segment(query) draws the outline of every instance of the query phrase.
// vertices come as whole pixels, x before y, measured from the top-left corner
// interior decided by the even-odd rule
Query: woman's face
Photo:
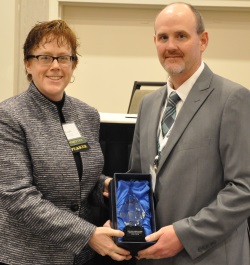
[[[63,98],[63,94],[66,87],[70,81],[74,69],[72,61],[68,64],[61,64],[55,59],[51,64],[47,65],[42,64],[37,58],[31,58],[25,62],[26,69],[27,73],[32,75],[32,79],[34,83],[41,93],[49,99],[53,101],[59,101]],[[73,55],[72,54],[71,48],[66,44],[59,47],[56,39],[51,42],[45,44],[41,43],[38,48],[34,49],[31,54],[36,56],[39,55],[47,55],[56,57],[65,55],[69,56]]]

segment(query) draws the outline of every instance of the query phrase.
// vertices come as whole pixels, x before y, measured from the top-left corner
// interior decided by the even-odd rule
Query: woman
[[[77,53],[78,42],[75,35],[63,20],[56,20],[49,22],[45,22],[35,25],[28,35],[24,45],[24,62],[30,86],[26,92],[0,103],[0,142],[2,150],[0,154],[0,263],[7,264],[29,265],[27,264],[46,265],[92,264],[94,250],[102,255],[108,255],[116,260],[131,259],[129,252],[118,247],[113,243],[112,236],[123,237],[123,232],[106,227],[96,227],[93,222],[91,207],[90,203],[104,203],[103,192],[107,192],[108,179],[101,175],[103,164],[103,158],[99,143],[99,114],[95,109],[76,99],[66,95],[64,91],[70,80],[78,62]]]

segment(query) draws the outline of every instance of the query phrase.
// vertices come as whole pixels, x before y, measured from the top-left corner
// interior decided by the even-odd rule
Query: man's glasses
[[[41,65],[51,65],[55,59],[56,59],[59,64],[62,65],[68,66],[69,65],[73,62],[71,61],[77,60],[77,58],[76,56],[72,56],[66,55],[56,57],[47,55],[28,55],[27,54],[26,59],[36,58]]]

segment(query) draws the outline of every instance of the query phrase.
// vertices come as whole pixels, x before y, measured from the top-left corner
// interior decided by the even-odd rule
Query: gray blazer
[[[89,150],[81,153],[83,165],[83,176],[80,183],[75,162],[70,148],[62,128],[56,106],[47,99],[31,84],[27,91],[0,104],[0,144],[1,148],[0,159],[0,261],[9,264],[28,265],[32,264],[39,265],[72,265],[75,259],[76,264],[81,264],[92,257],[93,251],[86,245],[95,229],[92,218],[89,196],[96,191],[100,202],[102,199],[103,177],[100,178],[103,166],[103,156],[99,144],[99,114],[95,109],[76,99],[66,96],[63,111],[66,122],[74,121],[80,132],[87,140],[90,146]]]
[[[156,203],[156,217],[158,229],[173,223],[177,235],[183,244],[185,249],[173,258],[138,262],[138,264],[163,265],[250,265],[249,239],[247,228],[247,218],[250,214],[250,91],[240,85],[213,74],[206,65],[205,68],[191,90],[183,106],[178,115],[167,144],[163,151],[156,177],[155,199]],[[132,148],[130,162],[131,172],[138,172],[149,173],[149,165],[153,163],[156,152],[157,129],[161,110],[167,94],[167,87],[163,87],[144,98],[141,105],[136,126]]]

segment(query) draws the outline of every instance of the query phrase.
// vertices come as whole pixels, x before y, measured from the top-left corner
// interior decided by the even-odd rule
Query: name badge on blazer
[[[86,151],[90,149],[90,147],[85,138],[82,136],[81,135],[75,123],[73,122],[68,123],[62,124],[63,129],[67,139],[70,147],[73,153],[81,152],[82,151]]]

